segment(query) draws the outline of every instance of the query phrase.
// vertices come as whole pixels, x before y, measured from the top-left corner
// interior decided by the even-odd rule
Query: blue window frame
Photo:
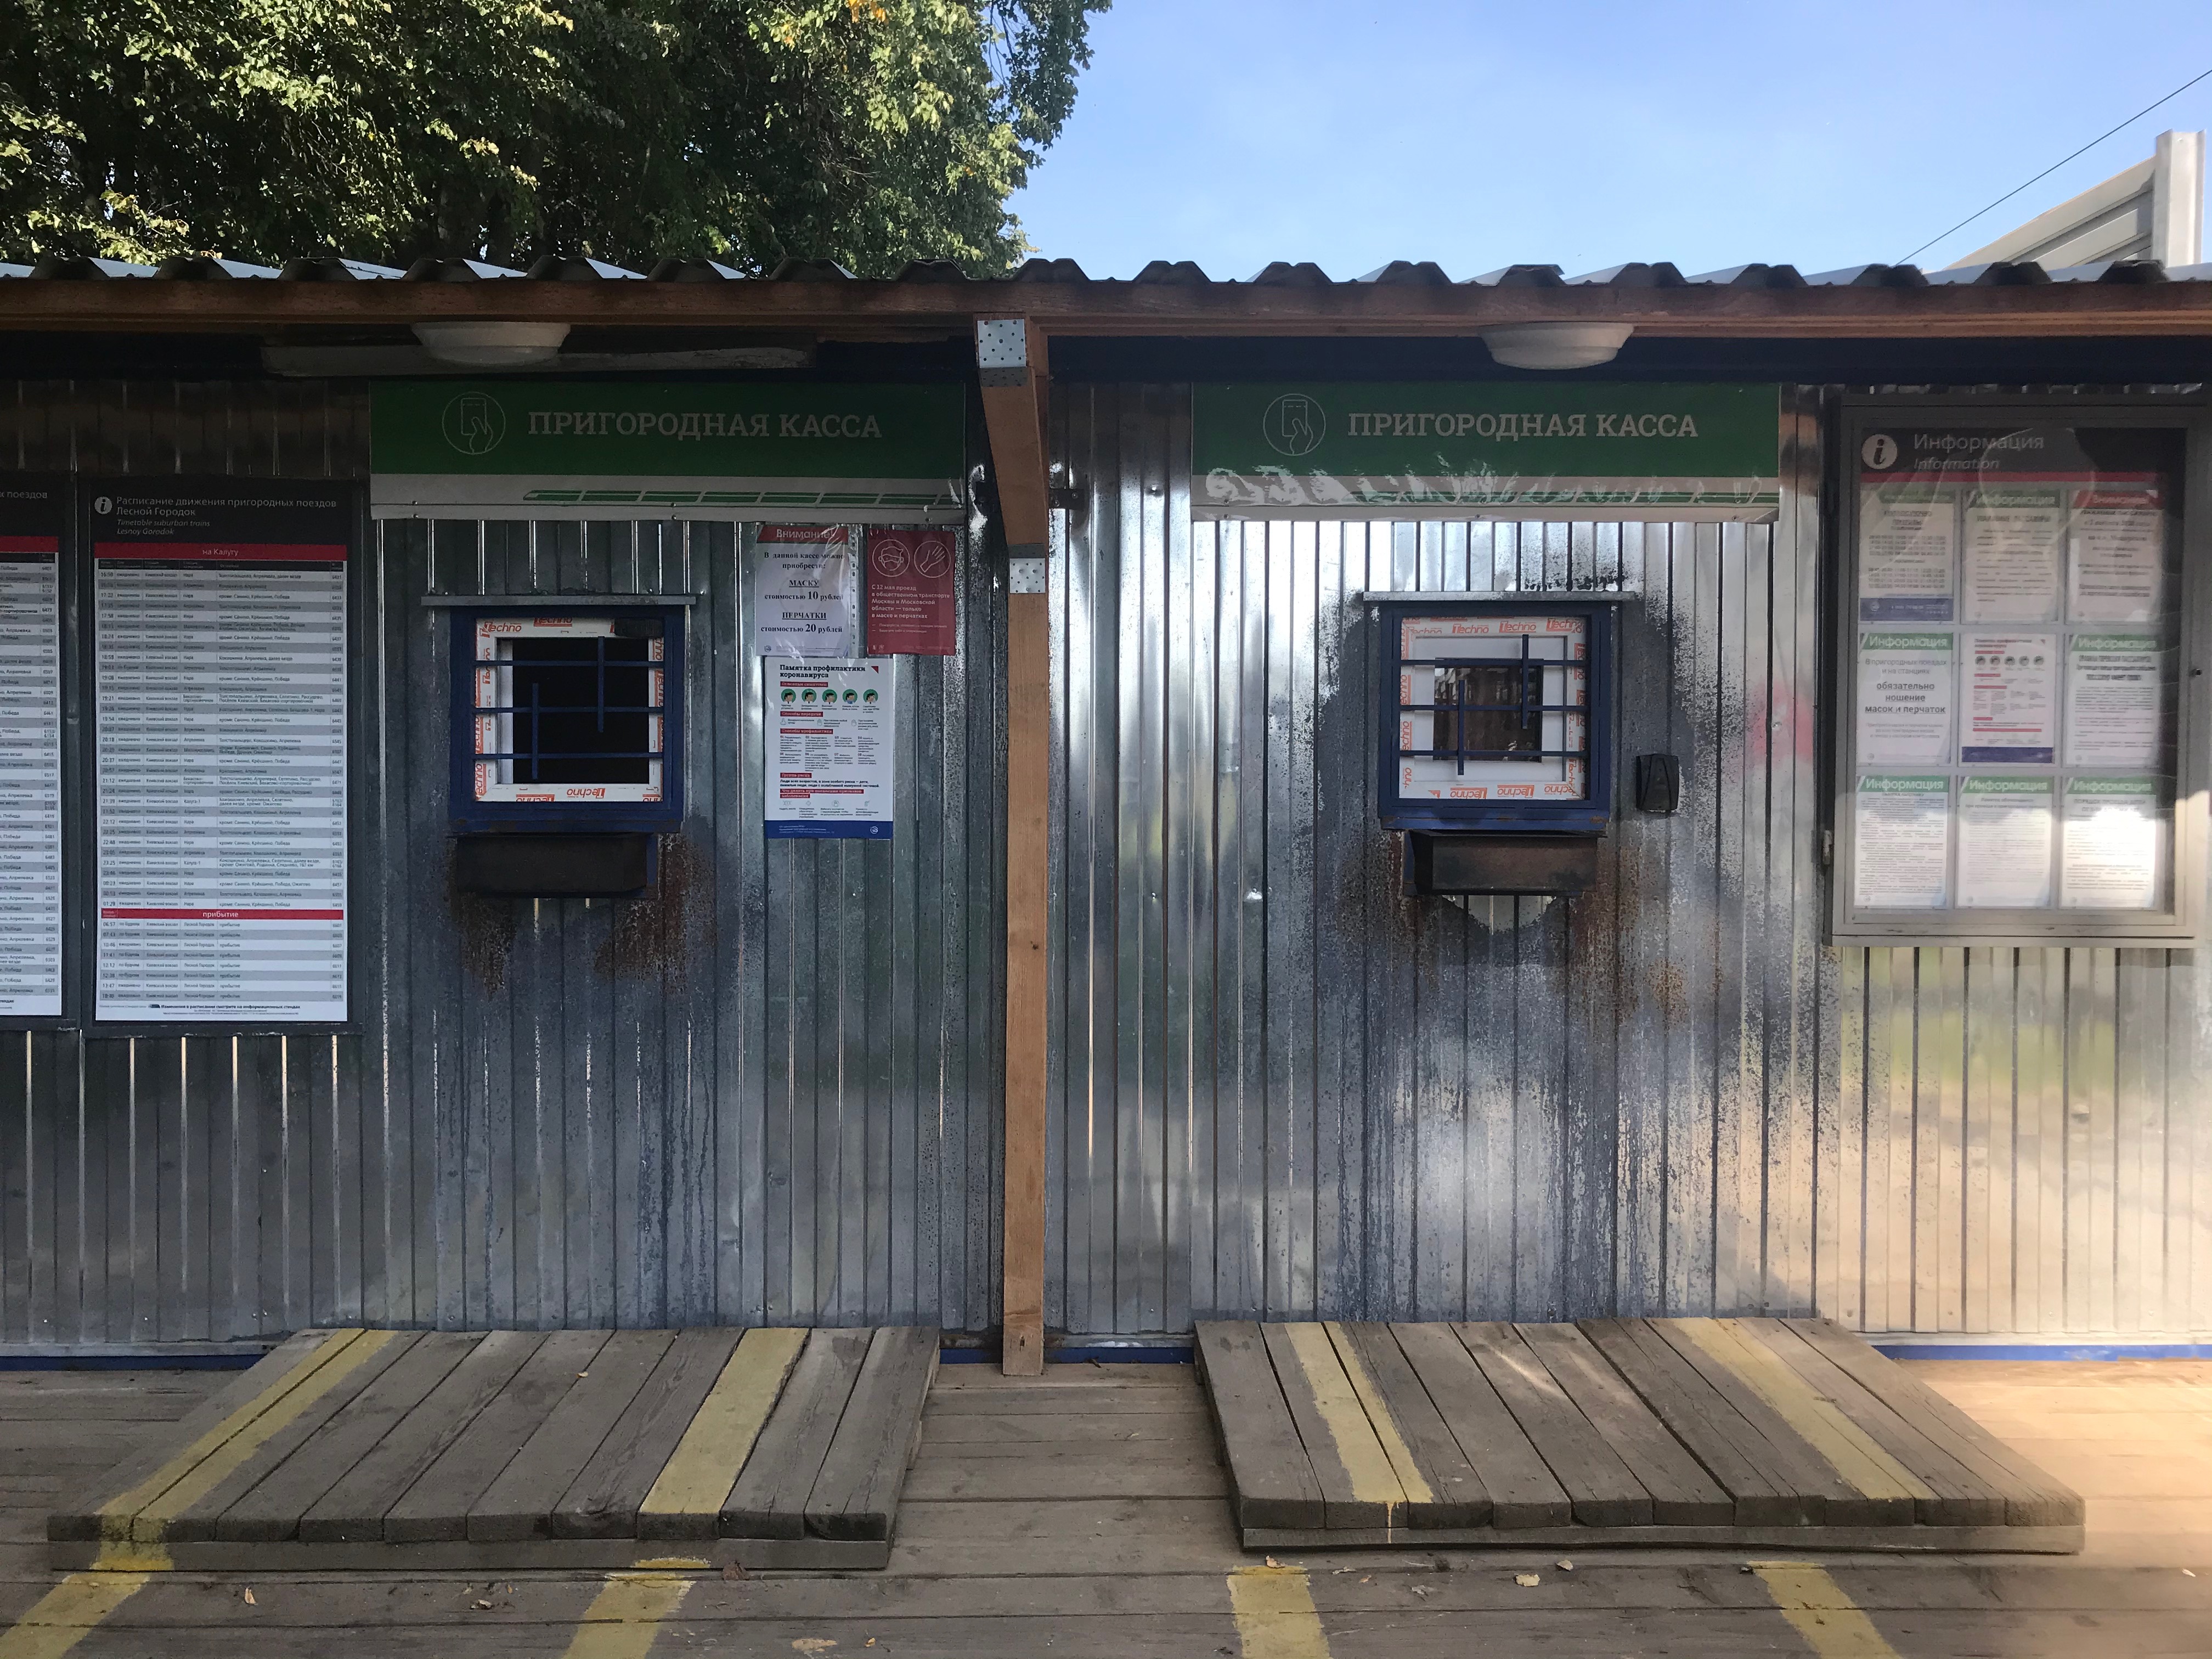
[[[1610,819],[1613,787],[1613,604],[1535,593],[1489,598],[1466,596],[1377,603],[1382,677],[1378,699],[1378,815],[1385,828],[1449,832],[1601,834]]]
[[[635,608],[528,611],[510,608],[456,611],[453,623],[455,673],[451,815],[460,830],[648,830],[674,828],[681,820],[684,612],[677,608],[641,605]]]

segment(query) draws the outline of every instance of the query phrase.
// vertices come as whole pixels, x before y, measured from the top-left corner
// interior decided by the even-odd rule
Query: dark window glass
[[[578,639],[521,639],[512,642],[514,780],[520,784],[646,783],[649,781],[651,678],[648,641],[645,639],[599,637]]]
[[[1524,694],[1524,672],[1517,662],[1495,665],[1477,664],[1440,667],[1436,671],[1434,744],[1437,759],[1460,756],[1480,760],[1536,760],[1542,745],[1541,714],[1536,710],[1538,677],[1531,674]]]

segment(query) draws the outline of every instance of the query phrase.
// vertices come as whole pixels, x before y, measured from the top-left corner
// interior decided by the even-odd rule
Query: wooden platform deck
[[[1589,1320],[1579,1324],[1200,1323],[1198,1348],[1246,1548],[1434,1543],[1588,1547],[1619,1544],[1893,1550],[2073,1552],[2083,1545],[2082,1500],[1857,1336],[1825,1320]]]
[[[937,1329],[715,1329],[463,1333],[319,1329],[297,1334],[51,1515],[47,1528],[52,1565],[61,1568],[167,1566],[270,1571],[325,1567],[481,1571],[641,1566],[882,1568],[938,1358]]]

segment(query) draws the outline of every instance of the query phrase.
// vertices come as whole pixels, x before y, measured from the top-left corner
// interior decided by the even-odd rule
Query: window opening
[[[665,626],[660,617],[484,617],[478,619],[474,631],[474,795],[478,802],[577,800],[655,802],[661,801],[670,731]]]

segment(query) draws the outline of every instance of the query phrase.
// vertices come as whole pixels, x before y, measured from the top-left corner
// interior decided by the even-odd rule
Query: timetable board
[[[64,497],[60,482],[18,476],[0,483],[0,1017],[52,1018],[62,1014],[63,862],[59,558]]]
[[[102,1021],[327,1023],[347,1018],[346,574],[352,511],[337,489],[304,482],[168,479],[112,481],[88,486],[94,575],[97,924],[94,1012]]]

